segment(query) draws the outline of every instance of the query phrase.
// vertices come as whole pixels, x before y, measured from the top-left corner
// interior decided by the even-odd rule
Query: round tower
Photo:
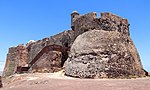
[[[76,16],[79,16],[79,13],[77,11],[73,11],[71,14],[71,27],[73,31],[74,29],[74,22],[73,24],[74,20],[78,17]]]

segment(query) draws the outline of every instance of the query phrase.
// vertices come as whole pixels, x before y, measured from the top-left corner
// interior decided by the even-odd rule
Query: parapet
[[[77,36],[82,33],[86,31],[97,29],[98,30],[112,31],[116,31],[120,32],[124,34],[128,34],[129,36],[129,27],[128,20],[114,14],[107,12],[103,12],[101,13],[101,17],[97,17],[97,14],[94,12],[89,13],[84,15],[80,15],[80,14],[76,12],[78,11],[74,12],[70,15],[74,14],[76,16],[72,17],[71,26],[73,31],[74,29],[75,33],[75,36]]]

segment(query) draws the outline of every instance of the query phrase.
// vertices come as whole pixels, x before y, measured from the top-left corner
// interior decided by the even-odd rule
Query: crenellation
[[[16,49],[16,47],[10,47],[8,51],[9,53],[13,53]]]
[[[101,15],[100,19],[101,18],[103,19],[110,18],[111,13],[107,12],[103,12],[99,15]]]
[[[128,20],[118,16],[114,14],[109,13],[105,12],[107,13],[102,13],[101,16],[102,22],[99,23],[103,23],[103,21],[107,21],[105,22],[107,23],[104,22],[105,26],[107,25],[107,28],[106,29],[112,31],[116,30],[117,31],[121,32],[125,34],[128,34],[129,36],[129,25],[128,27],[129,23],[128,25]],[[101,29],[105,29],[106,28],[103,28]]]
[[[81,34],[87,31],[92,30],[99,30],[103,29],[102,30],[112,31],[116,31],[126,34],[130,35],[129,34],[129,27],[128,20],[120,17],[114,14],[108,13],[110,12],[105,12],[101,13],[101,17],[97,17],[96,12],[92,12],[84,15],[79,15],[78,13],[78,17],[73,20],[72,23],[72,27],[74,28],[72,28],[75,32],[75,37],[76,37]]]
[[[83,15],[79,15],[81,16],[77,18],[73,23],[74,26],[72,27],[74,27],[73,30],[74,28],[75,38],[79,35],[85,32],[86,31],[91,30],[89,29],[94,29],[96,27],[96,23],[95,20],[97,16],[95,12],[93,12]]]

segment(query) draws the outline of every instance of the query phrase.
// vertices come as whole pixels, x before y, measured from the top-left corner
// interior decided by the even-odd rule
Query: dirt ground
[[[7,78],[3,79],[3,81],[4,87],[0,89],[1,90],[150,90],[150,79],[149,77],[145,78],[129,79],[83,79],[73,78],[65,76],[64,75],[62,71],[61,72],[55,73],[45,73],[27,74],[17,74]]]

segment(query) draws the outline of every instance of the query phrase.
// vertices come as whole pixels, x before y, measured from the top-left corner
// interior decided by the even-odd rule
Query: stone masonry
[[[40,72],[56,72],[65,68],[65,74],[69,76],[84,78],[122,78],[132,76],[144,76],[145,74],[144,69],[143,69],[139,55],[130,37],[128,20],[115,15],[108,12],[101,13],[101,17],[97,17],[96,13],[94,12],[83,15],[80,15],[77,11],[73,11],[71,15],[71,26],[72,30],[67,30],[59,34],[42,39],[35,42],[30,42],[25,45],[19,45],[15,47],[11,47],[8,52],[5,66],[3,76],[9,76],[16,73],[21,73],[25,72],[29,73]]]
[[[129,27],[128,20],[120,17],[116,15],[109,13],[105,12],[107,13],[101,13],[101,17],[97,18],[97,16],[95,12],[90,13],[83,15],[78,14],[78,12],[74,12],[71,14],[72,18],[72,25],[71,23],[72,27],[71,25],[72,28],[75,32],[75,37],[76,37],[81,34],[87,31],[92,30],[99,30],[103,29],[101,30],[114,31],[118,31],[125,34],[129,34]]]
[[[95,12],[90,13],[83,15],[78,14],[80,13],[74,12],[71,14],[72,18],[72,29],[74,30],[76,39],[73,44],[71,48],[69,56],[65,64],[65,74],[69,76],[84,78],[127,78],[133,76],[138,76],[136,77],[145,76],[145,73],[143,69],[139,55],[130,37],[129,30],[129,25],[127,19],[122,18],[116,15],[109,13],[101,13],[101,17],[98,18]]]
[[[25,45],[18,45],[17,47],[13,47],[9,48],[9,53],[8,51],[5,67],[3,72],[3,76],[9,76],[18,72],[17,70],[19,70],[20,73],[20,67],[30,68],[29,71],[30,72],[37,72],[35,71],[42,72],[54,72],[60,70],[61,70],[62,66],[63,66],[62,64],[64,63],[68,56],[68,53],[65,53],[59,52],[55,50],[51,50],[50,53],[52,53],[51,57],[46,53],[44,52],[45,54],[38,56],[40,51],[42,51],[43,48],[50,45],[57,45],[68,48],[67,50],[70,48],[73,42],[74,35],[74,31],[70,30],[68,30],[53,36],[45,38],[41,40],[39,40],[35,42],[30,42]],[[43,63],[48,60],[46,59],[49,58],[49,61],[46,63],[53,61],[61,64],[55,66],[55,65],[51,64],[53,65],[48,64],[49,65],[53,67],[44,68],[48,65]],[[36,63],[39,61],[37,61],[32,67],[30,64],[35,57],[40,57],[37,60],[41,60],[42,58],[42,62],[40,61],[40,65]],[[37,68],[42,68],[39,70],[37,70]],[[43,55],[45,56],[47,57],[43,57]],[[65,51],[68,52],[70,52],[69,51]],[[55,55],[58,54],[58,56]],[[43,65],[47,65],[45,66]],[[35,70],[32,70],[33,69]]]
[[[27,61],[28,63],[28,53],[26,48],[27,47],[21,44],[16,47],[13,47],[9,48],[9,50],[7,56],[5,67],[3,72],[3,76],[9,76],[17,72],[16,71],[16,70],[18,66],[22,66],[23,67],[28,65]]]

